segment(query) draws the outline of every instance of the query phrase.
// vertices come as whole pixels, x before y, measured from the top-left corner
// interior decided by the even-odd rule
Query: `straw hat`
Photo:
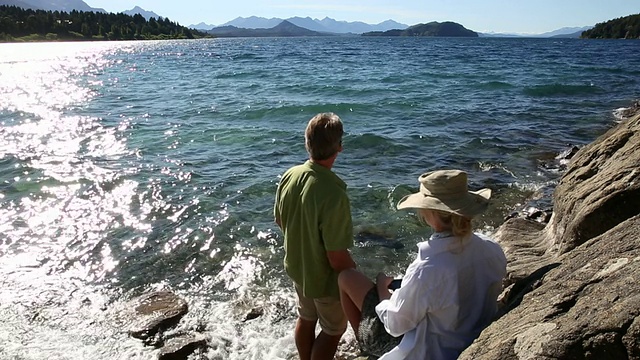
[[[397,209],[413,208],[438,210],[471,218],[483,212],[488,206],[491,193],[491,189],[486,188],[478,191],[469,191],[467,183],[467,173],[459,170],[439,170],[422,174],[418,179],[420,183],[420,191],[402,198],[397,205]]]

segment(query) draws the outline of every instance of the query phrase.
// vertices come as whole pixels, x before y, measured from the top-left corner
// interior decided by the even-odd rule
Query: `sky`
[[[221,25],[238,17],[290,18],[295,16],[321,19],[327,17],[340,21],[360,21],[370,24],[376,24],[390,19],[408,25],[412,25],[434,21],[454,21],[473,31],[482,32],[537,34],[551,31],[566,27],[579,27],[590,26],[616,18],[640,13],[640,0],[454,0],[368,0],[364,1],[346,0],[230,0],[91,0],[84,1],[93,8],[102,8],[110,12],[120,12],[129,10],[136,6],[187,26],[203,22],[212,25]]]

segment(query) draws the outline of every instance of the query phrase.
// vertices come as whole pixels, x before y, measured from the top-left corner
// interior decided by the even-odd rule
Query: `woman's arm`
[[[402,286],[391,294],[386,287],[391,280],[391,278],[385,282],[386,285],[384,290],[388,295],[384,300],[381,295],[381,301],[376,307],[376,311],[387,332],[393,336],[400,336],[415,328],[422,319],[426,316],[428,309],[428,304],[423,287],[422,281],[414,275],[403,279]],[[378,282],[378,292],[381,293],[381,286]]]

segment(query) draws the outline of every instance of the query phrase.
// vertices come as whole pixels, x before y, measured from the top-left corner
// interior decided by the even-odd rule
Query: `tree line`
[[[596,24],[594,28],[583,32],[581,36],[583,38],[621,39],[640,39],[640,14],[636,14],[611,20],[603,23]]]
[[[171,21],[167,18],[151,18],[147,21],[140,13],[132,16],[121,13],[86,12],[73,10],[69,13],[65,12],[25,9],[14,6],[0,6],[0,41],[64,40],[150,40],[173,39],[190,39],[202,37],[210,37],[210,35],[196,30],[187,28]]]

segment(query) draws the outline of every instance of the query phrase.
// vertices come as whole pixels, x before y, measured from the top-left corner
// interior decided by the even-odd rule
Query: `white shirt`
[[[390,299],[381,301],[376,307],[376,311],[388,333],[394,336],[405,335],[399,345],[378,359],[380,360],[413,359],[427,360],[456,359],[459,355],[479,334],[491,321],[497,310],[496,300],[502,289],[502,281],[506,274],[506,258],[500,246],[489,238],[479,234],[474,234],[463,244],[461,240],[448,233],[434,233],[428,241],[418,243],[418,256],[408,267],[400,288],[393,293]]]

